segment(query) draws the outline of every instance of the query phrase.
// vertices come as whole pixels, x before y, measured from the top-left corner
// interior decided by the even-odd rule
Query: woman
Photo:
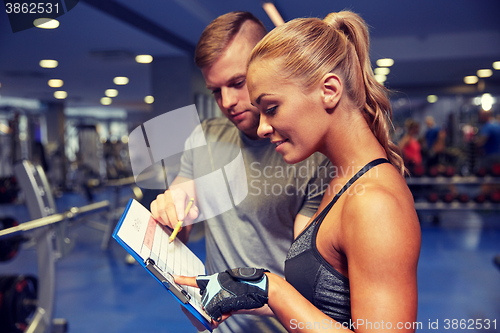
[[[287,163],[297,163],[317,151],[326,155],[339,171],[337,177],[333,179],[317,213],[301,233],[296,235],[285,264],[285,279],[263,270],[237,269],[196,279],[202,291],[204,308],[217,320],[223,319],[233,310],[261,307],[255,313],[275,315],[288,331],[299,331],[314,328],[346,331],[344,327],[357,332],[396,330],[414,332],[417,309],[417,265],[420,248],[420,228],[411,194],[405,183],[403,162],[389,136],[388,123],[391,111],[386,91],[374,78],[368,57],[369,43],[367,26],[358,15],[345,11],[328,15],[323,21],[314,18],[293,20],[273,30],[252,51],[248,65],[247,82],[252,102],[261,112],[258,134],[271,140]],[[196,285],[194,278],[177,277],[177,283]]]
[[[402,151],[404,162],[407,168],[413,171],[417,166],[421,166],[422,162],[421,145],[419,141],[420,124],[416,121],[412,119],[406,119],[405,126],[407,130],[406,134],[402,137],[399,143],[399,147]]]

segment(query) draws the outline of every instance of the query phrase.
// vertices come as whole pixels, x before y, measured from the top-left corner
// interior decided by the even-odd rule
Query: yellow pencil
[[[183,223],[183,220],[180,220],[175,227],[170,237],[169,238],[169,243],[173,242]],[[194,201],[194,198],[190,198],[190,200],[185,210],[185,215],[184,219],[187,216],[190,209]]]

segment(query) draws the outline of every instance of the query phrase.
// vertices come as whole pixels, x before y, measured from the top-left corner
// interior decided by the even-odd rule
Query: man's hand
[[[184,221],[184,225],[188,225],[192,221],[197,218],[199,214],[199,209],[194,203],[186,216],[184,216],[185,209],[190,199],[189,195],[181,188],[177,188],[173,190],[168,190],[163,193],[158,195],[156,199],[151,203],[150,208],[151,213],[157,221],[173,229],[180,219]]]

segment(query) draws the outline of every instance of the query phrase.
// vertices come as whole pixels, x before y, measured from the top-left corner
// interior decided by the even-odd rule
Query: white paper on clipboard
[[[211,330],[210,324],[211,320],[201,306],[201,297],[197,288],[174,284],[170,274],[189,276],[205,275],[205,267],[201,260],[184,244],[176,238],[171,244],[169,238],[172,230],[156,221],[145,207],[135,200],[131,199],[120,220],[114,232],[113,237],[144,267],[178,299],[207,329]],[[188,295],[186,299],[176,291],[181,290],[183,295]],[[192,312],[191,306],[197,313]]]

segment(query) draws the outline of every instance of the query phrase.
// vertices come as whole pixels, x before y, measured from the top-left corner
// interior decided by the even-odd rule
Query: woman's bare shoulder
[[[342,207],[341,224],[341,229],[346,244],[369,241],[375,246],[389,245],[385,242],[389,241],[397,247],[401,240],[410,238],[416,240],[415,246],[420,243],[420,227],[412,195],[403,179],[394,179],[392,174],[381,174],[377,177],[366,179],[360,183],[363,187],[363,191],[359,191],[353,195],[347,197]]]

